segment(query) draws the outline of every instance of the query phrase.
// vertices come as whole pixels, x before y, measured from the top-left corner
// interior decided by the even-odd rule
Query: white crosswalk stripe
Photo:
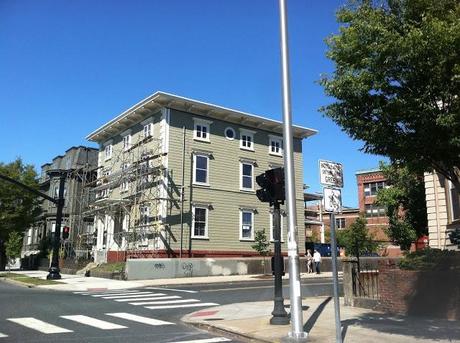
[[[162,293],[156,293],[158,294],[144,295],[139,295],[139,296],[134,298],[130,298],[114,299],[115,301],[120,302],[138,301],[145,300],[165,299],[169,299],[169,297],[179,298],[181,297],[175,296],[166,296],[166,294]]]
[[[179,296],[164,296],[164,297],[146,298],[126,299],[122,299],[116,300],[114,301],[119,301],[123,300],[124,301],[129,301],[134,303],[132,304],[141,304],[148,303],[152,301],[176,299],[181,299],[181,297]],[[137,303],[140,302],[142,303]]]
[[[128,313],[124,313],[123,312],[119,313],[106,313],[106,315],[124,319],[141,323],[155,326],[164,325],[176,325],[173,323],[169,322],[155,319],[141,316]]]
[[[124,326],[97,319],[95,318],[83,315],[67,315],[65,316],[59,316],[62,318],[70,320],[93,327],[104,330],[123,329],[127,328],[128,327]]]
[[[141,295],[148,295],[154,293],[152,292],[135,292],[137,293],[132,293],[124,294],[126,293],[110,294],[104,294],[92,295],[92,297],[100,297],[106,299],[108,299],[120,297],[129,297]]]
[[[190,290],[174,289],[170,288],[158,287],[146,287],[146,289],[157,290],[166,291],[164,290],[171,291],[179,292],[192,293],[198,293],[198,291]]]
[[[47,334],[64,333],[73,332],[73,331],[51,324],[45,322],[31,317],[24,317],[22,318],[8,318],[7,320],[37,331]]]
[[[140,290],[130,290],[117,289],[117,290],[100,291],[96,291],[92,292],[92,291],[73,292],[74,294],[83,295],[102,295],[106,294],[107,295],[120,293],[125,294],[140,292]]]
[[[198,307],[207,307],[219,305],[216,303],[197,303],[196,304],[192,304],[172,305],[167,305],[149,306],[145,306],[145,308],[150,309],[168,309],[179,308]]]
[[[1,333],[0,334],[0,338],[4,338],[9,336],[8,335]]]
[[[170,342],[173,343],[213,343],[224,342],[228,342],[232,340],[227,338],[221,337],[217,337],[215,338],[206,339],[190,340],[184,341],[180,341]]]
[[[187,303],[191,303],[198,302],[201,300],[193,299],[183,299],[179,300],[175,300],[157,301],[146,302],[134,303],[129,303],[132,305],[153,305],[170,304]]]

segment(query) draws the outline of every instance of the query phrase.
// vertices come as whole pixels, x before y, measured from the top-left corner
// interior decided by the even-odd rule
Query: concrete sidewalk
[[[449,342],[460,342],[460,322],[399,316],[393,316],[370,310],[345,306],[341,305],[342,338],[344,342],[359,343],[381,343]],[[245,340],[260,342],[280,342],[281,338],[286,336],[291,329],[290,325],[275,326],[269,324],[273,307],[273,302],[256,302],[233,304],[208,308],[189,314],[181,319],[185,322],[203,328],[241,337]],[[333,299],[323,297],[303,298],[303,308],[304,330],[309,333],[308,342],[335,342],[335,320]],[[285,309],[289,312],[289,306]]]
[[[267,280],[272,280],[272,275],[240,275],[218,276],[160,279],[127,281],[108,279],[93,277],[86,277],[78,275],[61,274],[62,279],[56,280],[61,284],[45,285],[35,286],[39,288],[62,291],[81,291],[121,289],[136,288],[150,286],[180,285],[195,284],[224,283]],[[45,279],[48,274],[48,271],[14,271],[14,273]],[[301,276],[302,279],[317,279],[332,278],[332,272],[325,272],[319,275],[302,273]],[[288,274],[286,274],[285,279],[288,279]],[[341,272],[338,276],[341,277]]]

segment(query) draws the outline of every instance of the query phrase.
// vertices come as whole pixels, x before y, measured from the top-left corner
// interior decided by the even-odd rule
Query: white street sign
[[[342,203],[341,196],[341,190],[337,189],[328,188],[324,188],[324,205],[325,211],[330,212],[336,213],[341,212]]]
[[[331,186],[339,188],[343,188],[343,167],[341,163],[334,162],[322,160],[319,160],[320,178],[320,184],[327,186]]]

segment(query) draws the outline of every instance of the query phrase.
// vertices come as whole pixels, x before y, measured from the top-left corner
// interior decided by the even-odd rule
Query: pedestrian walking
[[[313,273],[313,257],[310,249],[308,249],[306,254],[307,268],[307,273]]]
[[[315,266],[316,274],[320,274],[321,255],[317,250],[316,250],[314,250],[313,259]]]

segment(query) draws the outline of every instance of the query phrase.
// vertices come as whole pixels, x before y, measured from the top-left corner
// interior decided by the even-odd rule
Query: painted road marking
[[[111,294],[93,295],[93,297],[101,298],[106,299],[112,299],[128,297],[137,297],[140,295],[150,295],[153,293],[151,292],[139,292],[135,293],[125,293]]]
[[[8,335],[1,333],[0,334],[0,338],[4,338],[9,336]]]
[[[146,287],[146,289],[159,290],[164,290],[180,292],[193,293],[198,293],[198,291],[189,290],[175,289],[163,287]]]
[[[92,292],[88,291],[82,292],[73,292],[74,294],[85,295],[100,295],[107,294],[107,295],[111,294],[122,293],[122,294],[129,293],[133,293],[140,292],[140,290],[129,290],[117,289],[119,290],[100,291],[96,291]]]
[[[157,326],[160,325],[175,325],[175,323],[173,323],[165,321],[155,319],[141,316],[128,313],[106,313],[106,315],[133,321],[145,324]]]
[[[176,300],[158,301],[147,302],[137,303],[129,303],[132,305],[153,305],[168,304],[187,303],[199,302],[201,300],[193,299],[182,299],[180,300]]]
[[[165,298],[170,299],[167,297],[161,297],[167,294],[161,293],[156,293],[158,294],[145,295],[141,295],[137,298],[129,298],[115,299],[115,301],[120,302],[139,301],[148,300],[163,299]],[[175,296],[173,297],[178,297],[176,296]]]
[[[97,319],[92,317],[81,315],[67,315],[65,316],[59,316],[62,318],[74,321],[83,324],[91,326],[100,329],[104,330],[121,329],[127,328],[128,327],[124,326]]]
[[[166,296],[164,297],[159,297],[151,299],[151,301],[166,300],[167,299],[181,299],[181,297],[179,296]],[[133,304],[144,304],[143,300],[148,300],[146,299],[122,299],[124,300],[128,300],[133,302]],[[141,301],[141,303],[138,302]],[[148,302],[149,304],[150,302],[150,301]]]
[[[154,293],[150,292],[146,292],[142,294],[134,294],[124,295],[108,296],[104,296],[100,298],[107,299],[118,299],[133,298],[151,296],[153,296]]]
[[[145,306],[145,308],[150,309],[168,309],[179,308],[198,307],[203,307],[216,306],[220,304],[214,303],[197,303],[195,304],[191,304],[173,305],[169,305],[149,306]]]
[[[14,322],[18,324],[37,331],[47,334],[63,333],[74,332],[70,330],[50,324],[32,317],[24,317],[22,318],[8,318],[7,320]]]
[[[173,343],[213,343],[224,342],[228,342],[232,340],[227,338],[221,337],[215,337],[217,338],[204,339],[192,340],[182,341],[170,342]]]

